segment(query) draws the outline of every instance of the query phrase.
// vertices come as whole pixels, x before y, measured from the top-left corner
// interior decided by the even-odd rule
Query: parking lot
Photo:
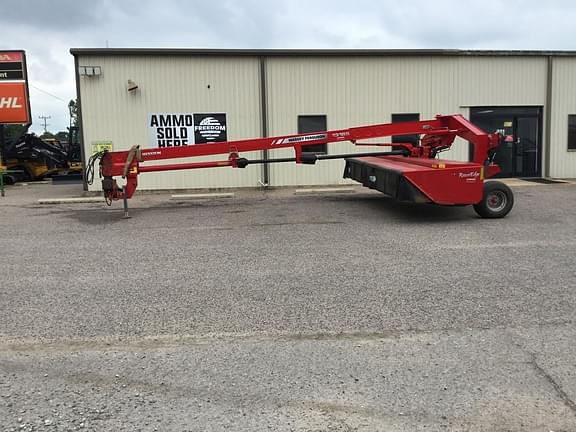
[[[506,219],[480,220],[471,207],[450,208],[398,204],[364,188],[354,188],[352,193],[296,195],[290,190],[238,192],[230,199],[173,200],[166,194],[138,195],[130,202],[132,219],[122,219],[122,205],[84,204],[40,205],[37,198],[80,195],[79,185],[54,186],[47,183],[10,188],[0,202],[0,430],[363,431],[575,431],[576,423],[576,184],[527,184],[514,187],[516,206]]]

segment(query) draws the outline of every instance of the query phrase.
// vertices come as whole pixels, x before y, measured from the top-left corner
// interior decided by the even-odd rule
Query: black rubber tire
[[[16,181],[21,182],[28,182],[33,180],[33,176],[32,175],[24,166],[16,166],[12,168],[9,168],[17,171],[21,171],[20,173],[14,174]]]
[[[7,174],[4,174],[3,177],[4,185],[13,185],[16,183],[16,179],[11,175]]]
[[[504,183],[497,181],[484,182],[483,200],[473,206],[477,214],[483,218],[501,218],[506,216],[511,210],[514,204],[514,196],[512,190]]]

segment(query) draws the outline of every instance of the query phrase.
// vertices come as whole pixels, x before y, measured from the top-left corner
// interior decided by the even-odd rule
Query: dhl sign
[[[8,83],[0,82],[0,124],[26,124],[30,122],[30,116],[28,107],[26,83],[22,82],[14,83]]]

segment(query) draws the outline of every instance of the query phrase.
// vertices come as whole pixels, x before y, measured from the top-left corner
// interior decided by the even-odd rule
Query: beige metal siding
[[[544,105],[546,93],[546,59],[534,57],[460,57],[276,57],[268,60],[268,103],[270,135],[297,133],[297,115],[327,114],[328,129],[389,122],[393,113],[420,113],[422,119],[433,118],[434,114],[468,113],[468,106],[491,106]],[[286,164],[271,165],[271,185],[302,185],[342,183],[343,161],[321,161],[315,166],[301,166]],[[344,143],[330,145],[328,150],[331,154],[366,150]],[[458,141],[446,157],[467,159],[467,146]],[[272,157],[292,155],[292,150],[277,150]]]
[[[568,151],[568,114],[576,114],[576,58],[554,58],[553,63],[552,115],[551,122],[551,129],[550,176],[558,178],[576,178],[576,151]]]
[[[434,114],[469,113],[469,106],[545,106],[547,62],[546,56],[429,56],[360,56],[338,57],[306,56],[273,56],[266,59],[268,131],[270,136],[297,133],[297,115],[326,115],[329,129],[389,122],[393,113],[419,113],[422,119],[433,118]],[[115,150],[127,149],[134,144],[148,145],[147,117],[150,112],[223,112],[227,114],[228,136],[231,140],[261,136],[259,59],[255,56],[118,56],[79,56],[79,65],[101,65],[102,77],[80,77],[80,85],[86,154],[90,154],[92,141],[113,141]],[[576,177],[573,160],[576,154],[566,152],[566,114],[576,112],[572,84],[576,59],[555,59],[554,111],[552,120],[552,176]],[[255,187],[261,179],[261,166],[251,166],[245,169],[218,168],[205,170],[150,173],[140,176],[140,189],[214,188],[223,187]],[[274,186],[347,183],[342,177],[344,161],[319,161],[315,166],[290,164],[270,164],[270,184]],[[459,140],[444,157],[466,160],[468,151],[467,145]],[[373,148],[357,148],[347,142],[328,146],[329,154],[363,151]],[[293,149],[270,151],[271,158],[293,156]],[[138,83],[141,89],[133,94],[126,91],[126,83],[129,78]],[[241,155],[260,158],[260,153]]]
[[[86,155],[90,155],[92,141],[113,141],[114,150],[128,149],[135,144],[140,144],[145,149],[148,145],[148,134],[147,121],[149,113],[196,113],[223,112],[227,114],[228,137],[232,140],[260,136],[260,111],[259,67],[257,58],[243,57],[101,56],[80,56],[78,65],[96,65],[102,67],[102,75],[98,77],[80,77],[80,86]],[[260,176],[260,167],[249,167],[242,170],[226,168],[150,173],[139,176],[139,189],[213,188],[220,187],[256,187]],[[126,86],[128,78],[140,85],[137,92],[128,92]],[[95,182],[91,189],[98,190],[101,186]],[[165,163],[175,163],[174,159]]]

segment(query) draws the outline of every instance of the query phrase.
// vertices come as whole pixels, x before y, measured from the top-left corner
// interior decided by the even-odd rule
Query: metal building
[[[505,177],[535,177],[576,178],[576,52],[553,51],[370,50],[211,50],[189,49],[71,49],[75,59],[78,98],[80,103],[84,158],[89,157],[95,149],[105,147],[123,151],[138,143],[144,148],[288,134],[415,119],[428,119],[437,114],[461,113],[489,132],[500,131],[507,138],[496,156]],[[254,166],[243,169],[220,168],[145,174],[140,179],[140,189],[209,188],[342,184],[343,160],[320,161],[316,166],[285,164]],[[458,141],[444,158],[468,159],[468,145]],[[348,154],[356,149],[351,144],[340,143],[316,150]],[[278,150],[268,155],[245,155],[253,158],[289,156],[292,150]]]

